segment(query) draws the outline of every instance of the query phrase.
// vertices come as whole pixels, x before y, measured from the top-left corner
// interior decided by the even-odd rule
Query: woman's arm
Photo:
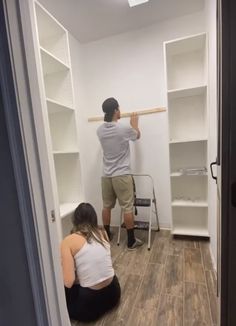
[[[67,288],[71,288],[74,283],[75,279],[75,265],[73,256],[71,252],[71,250],[66,240],[63,240],[61,246],[61,259],[63,274],[64,284]]]

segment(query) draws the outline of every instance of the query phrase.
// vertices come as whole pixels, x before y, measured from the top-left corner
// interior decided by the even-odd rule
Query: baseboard
[[[211,245],[209,245],[209,250],[212,262],[213,266],[215,272],[217,272],[217,264],[214,256],[212,252]]]

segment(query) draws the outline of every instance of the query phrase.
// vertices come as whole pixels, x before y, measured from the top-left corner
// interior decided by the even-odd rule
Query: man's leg
[[[131,213],[124,213],[124,222],[127,229],[131,229],[134,228],[134,217],[133,212],[129,212]]]
[[[111,210],[115,205],[116,199],[116,195],[113,189],[112,182],[112,178],[104,177],[102,177],[102,189],[103,207],[102,216],[104,228],[105,229],[110,240],[112,236],[110,230],[111,214]]]
[[[127,239],[128,237],[127,245],[129,249],[134,249],[144,243],[140,240],[135,238],[134,231],[134,218],[133,211],[134,195],[133,180],[131,175],[123,175],[125,176],[114,177],[112,183],[113,181],[113,188],[119,201],[120,206],[121,206],[124,211],[124,220],[127,231]]]
[[[102,213],[103,224],[104,228],[106,231],[109,238],[110,240],[111,236],[110,228],[111,214],[111,208],[103,208]]]
[[[134,250],[138,247],[143,245],[143,241],[135,237],[134,230],[134,217],[133,212],[131,213],[124,213],[124,219],[126,227],[128,240],[127,242],[128,250]]]
[[[126,227],[127,233],[128,242],[127,240],[127,246],[130,247],[135,243],[134,226],[134,216],[132,212],[126,213],[125,211],[124,214],[124,222]]]

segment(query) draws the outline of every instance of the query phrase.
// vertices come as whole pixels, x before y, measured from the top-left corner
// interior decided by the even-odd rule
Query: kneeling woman
[[[70,318],[84,322],[94,321],[100,317],[106,312],[116,306],[120,298],[120,286],[117,277],[115,276],[111,258],[110,245],[106,233],[98,227],[96,213],[93,207],[87,203],[82,203],[76,209],[73,217],[74,233],[68,236],[62,241],[61,248],[62,265],[66,295],[67,306]]]

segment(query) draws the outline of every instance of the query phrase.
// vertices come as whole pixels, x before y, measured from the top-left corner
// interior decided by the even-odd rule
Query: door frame
[[[32,205],[36,247],[38,252],[44,297],[46,303],[49,325],[65,326],[70,324],[65,304],[65,299],[62,295],[63,286],[59,255],[57,255],[58,249],[58,243],[56,239],[56,225],[51,219],[51,214],[54,210],[53,192],[50,180],[50,168],[48,160],[46,141],[44,132],[35,126],[43,124],[43,120],[37,72],[35,68],[35,40],[31,28],[32,6],[33,0],[14,0],[10,1],[4,0],[4,4],[10,54],[20,125],[28,178]],[[231,182],[236,179],[236,123],[232,124],[236,119],[236,75],[236,45],[235,41],[236,35],[236,5],[235,0],[221,0],[222,17],[222,55],[221,62],[222,66],[221,77],[222,95],[220,101],[221,140],[222,144],[220,152],[221,158],[221,220],[221,286],[220,293],[221,321],[220,325],[225,326],[236,325],[236,314],[234,306],[236,301],[236,261],[235,257],[236,243],[235,229],[236,230],[235,208],[232,204]],[[30,271],[31,281],[34,288],[34,297],[39,316],[42,311],[40,303],[43,298],[36,292],[37,286],[33,283],[37,282],[38,272],[35,268],[35,258],[30,245],[34,239],[26,223],[23,228]],[[17,163],[20,157],[17,147],[16,139],[11,138],[11,145],[19,194],[22,189],[20,185],[20,173]],[[13,120],[9,111],[7,118],[9,133],[13,124]],[[21,196],[22,204],[25,199]],[[10,72],[6,71],[6,76]]]
[[[236,247],[236,158],[236,66],[236,4],[235,0],[220,0],[219,9],[220,7],[220,24],[221,42],[220,61],[219,110],[220,126],[218,155],[220,159],[218,164],[221,168],[221,182],[220,186],[221,204],[220,210],[221,218],[221,266],[220,295],[220,325],[225,326],[232,326],[236,325],[236,313],[235,309],[236,295],[236,261],[235,257]]]
[[[27,251],[30,269],[30,274],[32,286],[37,289],[35,275],[41,274],[42,282],[42,289],[46,306],[47,317],[49,325],[54,326],[71,326],[67,311],[60,260],[59,241],[57,227],[52,215],[55,209],[50,173],[50,167],[47,152],[47,143],[43,127],[37,129],[37,126],[43,126],[43,119],[41,107],[40,88],[38,82],[37,69],[35,69],[35,51],[33,35],[31,27],[31,17],[34,0],[3,0],[7,36],[14,88],[18,113],[21,137],[26,165],[27,179],[29,186],[30,196],[32,208],[35,237],[34,243],[29,230],[24,229],[25,242],[27,245]],[[39,270],[34,269],[34,256],[30,250],[32,244],[36,245],[39,261]],[[12,152],[16,166],[20,158],[17,149],[16,139],[12,139]],[[35,308],[39,315],[42,313],[40,309],[40,300],[44,299],[40,297],[36,289],[34,293],[35,301]],[[9,114],[8,121],[8,130],[10,131],[14,128],[13,121]],[[9,76],[7,70],[4,76]],[[45,323],[40,325],[45,326]]]

